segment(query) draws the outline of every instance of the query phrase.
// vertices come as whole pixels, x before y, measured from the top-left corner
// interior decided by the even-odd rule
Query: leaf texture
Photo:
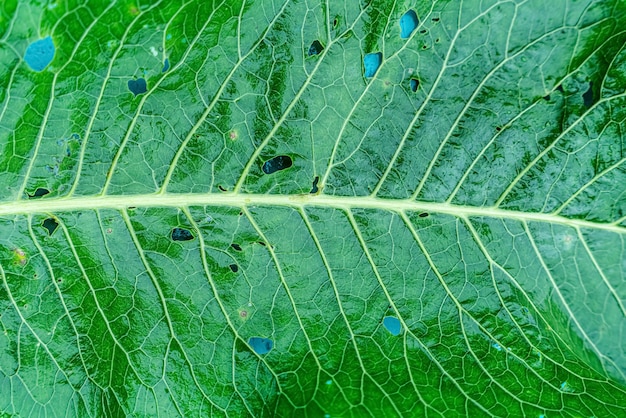
[[[0,8],[0,411],[7,416],[325,416],[435,416],[617,417],[626,415],[626,133],[626,7],[622,1],[359,1],[297,0],[47,1],[3,1]]]

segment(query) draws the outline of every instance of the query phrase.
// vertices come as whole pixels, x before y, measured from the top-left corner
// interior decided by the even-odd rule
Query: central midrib
[[[540,213],[531,213],[507,210],[493,207],[473,207],[441,203],[386,199],[368,196],[358,197],[302,194],[302,195],[246,194],[225,193],[215,194],[207,193],[199,194],[157,194],[93,196],[65,198],[42,198],[0,203],[0,216],[5,216],[24,214],[47,213],[51,214],[78,210],[101,209],[122,209],[132,207],[173,207],[196,206],[231,206],[235,207],[252,206],[284,206],[301,208],[307,206],[331,207],[345,210],[357,208],[377,209],[395,212],[414,212],[441,213],[463,218],[474,217],[486,217],[541,222],[566,225],[573,227],[599,229],[625,234],[626,228],[613,224],[592,222],[584,220],[567,218],[559,215]]]

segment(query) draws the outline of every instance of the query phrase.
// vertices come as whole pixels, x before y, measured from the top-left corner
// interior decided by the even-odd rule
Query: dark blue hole
[[[269,160],[264,163],[262,169],[265,174],[271,174],[277,171],[283,170],[288,168],[292,166],[293,162],[290,156],[283,155],[279,155]]]
[[[39,72],[47,67],[53,59],[55,51],[55,47],[51,37],[47,37],[33,42],[27,47],[24,58],[28,66],[33,70]]]
[[[273,340],[259,337],[251,337],[248,341],[249,344],[257,354],[262,355],[267,354],[273,347]]]
[[[379,53],[370,53],[365,55],[364,60],[365,77],[368,78],[373,77],[376,73],[382,62],[382,53],[378,52]]]
[[[400,19],[400,23],[401,33],[400,35],[403,40],[409,38],[412,33],[417,27],[419,23],[419,20],[417,16],[415,11],[411,9],[404,14]]]
[[[146,80],[142,78],[140,78],[136,80],[129,80],[128,83],[128,87],[131,92],[136,96],[147,92],[147,87]]]
[[[164,61],[164,64],[162,69],[162,73],[167,72],[170,67],[169,59],[166,58]]]
[[[309,48],[308,55],[311,56],[320,54],[323,50],[324,48],[321,43],[317,40],[315,40],[310,46]]]
[[[193,239],[194,237],[192,233],[188,230],[183,228],[173,228],[172,232],[171,233],[171,237],[173,241],[188,241]]]
[[[386,316],[383,320],[383,324],[385,327],[392,335],[396,336],[400,334],[402,329],[401,323],[400,322],[398,318],[389,316]]]
[[[419,80],[415,79],[410,79],[410,87],[413,92],[416,92],[419,86]]]

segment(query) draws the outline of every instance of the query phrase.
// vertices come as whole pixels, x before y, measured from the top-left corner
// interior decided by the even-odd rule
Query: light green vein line
[[[559,207],[551,213],[559,214],[573,201],[582,193],[588,188],[598,181],[601,178],[615,170],[620,166],[626,162],[626,156],[605,169],[596,175],[592,178],[585,184],[581,187],[569,198]]]
[[[104,96],[104,92],[111,75],[113,68],[117,61],[116,60],[118,56],[125,46],[125,41],[136,24],[144,14],[153,8],[159,5],[160,1],[152,5],[151,8],[136,16],[126,29],[121,38],[118,46],[110,60],[107,68],[106,73],[103,77],[102,85],[90,117],[85,130],[77,160],[76,175],[72,185],[67,195],[72,196],[75,192],[80,180],[84,163],[85,154],[93,126],[97,116]]]
[[[167,361],[170,355],[171,341],[173,340],[169,340],[167,344],[166,349],[163,356],[162,363],[162,369],[161,380],[166,388],[170,390],[169,394],[169,398],[172,402],[177,412],[179,413],[180,417],[185,417],[185,415],[181,408],[177,399],[175,395],[175,390],[173,390],[171,385],[167,378],[167,370],[168,366]],[[159,397],[155,397],[157,406],[159,402]],[[154,389],[151,390],[154,391]]]
[[[38,254],[41,256],[50,277],[50,280],[54,287],[57,295],[65,312],[76,339],[76,346],[78,355],[85,373],[85,377],[96,386],[105,389],[95,381],[94,382],[84,358],[84,351],[81,344],[80,335],[65,300],[56,280],[53,268],[47,255],[36,236],[32,228],[32,217],[28,216],[28,230],[30,237],[38,251]],[[50,330],[54,335],[56,329]]]
[[[445,214],[457,217],[462,216],[468,217],[475,216],[542,222],[611,232],[619,234],[626,234],[626,227],[613,224],[598,223],[579,219],[572,219],[552,214],[514,211],[491,207],[477,207],[428,202],[413,201],[408,199],[400,200],[383,199],[370,196],[356,197],[302,194],[304,195],[283,195],[220,193],[215,194],[168,194],[108,195],[110,196],[44,198],[0,203],[0,216],[8,216],[18,214],[45,213],[56,213],[77,210],[115,209],[120,210],[130,207],[172,207],[195,206],[232,206],[241,207],[257,205],[299,207],[312,206],[342,208],[370,208],[395,212],[414,211]]]
[[[401,213],[400,215],[405,225],[409,230],[414,239],[428,263],[429,266],[435,275],[445,291],[447,295],[453,302],[458,310],[460,323],[461,321],[462,309],[458,302],[451,292],[433,261],[429,253],[426,249],[422,241],[417,232],[405,213]],[[430,357],[438,366],[441,371],[467,400],[475,405],[485,413],[485,416],[490,416],[489,411],[484,408],[479,402],[474,399],[463,389],[459,383],[439,362],[436,358],[429,350],[425,348],[428,352]]]
[[[101,194],[106,195],[119,161],[128,143],[141,114],[143,107],[153,92],[157,90],[161,83],[169,76],[176,73],[176,69],[183,67],[186,59],[191,52],[193,48],[198,42],[202,34],[210,22],[213,16],[224,3],[223,1],[214,9],[189,45],[181,59],[172,70],[168,71],[163,77],[159,78],[149,91],[144,94],[139,102],[134,115],[131,121],[112,161],[103,186]],[[184,9],[181,8],[177,13]]]
[[[249,159],[233,190],[236,193],[240,191],[245,181],[250,170],[265,147],[271,140],[275,134],[286,120],[292,110],[296,105],[320,67],[325,57],[331,48],[342,37],[338,37],[330,41],[318,58],[312,71],[308,74],[306,79],[300,87],[296,94],[283,113],[279,120],[274,125],[268,134],[262,141]],[[365,10],[365,7],[354,22],[358,21]],[[346,33],[353,28],[351,27],[346,30]],[[323,188],[323,182],[319,183]]]
[[[197,379],[193,369],[193,363],[189,359],[183,345],[179,340],[173,326],[171,317],[168,310],[165,296],[157,279],[146,257],[135,231],[126,209],[121,212],[129,234],[135,246],[138,255],[156,291],[159,296],[159,300],[163,308],[163,314],[171,336],[171,339],[176,341],[187,364],[194,383],[204,398],[217,409],[223,412],[227,412],[223,408],[215,404],[210,396],[206,394],[204,390]]]
[[[84,267],[74,245],[66,225],[61,219],[57,219],[59,226],[63,232],[63,235],[79,270],[89,289],[97,310],[103,321],[114,343],[125,355],[127,361],[133,372],[143,384],[147,384],[141,379],[140,375],[133,365],[127,351],[116,336],[110,325],[111,321],[107,317],[105,311],[101,306],[97,294],[96,289],[94,288]]]
[[[508,195],[525,175],[547,154],[558,144],[560,140],[564,138],[580,124],[581,124],[585,121],[587,116],[596,111],[605,103],[609,103],[612,101],[626,96],[626,91],[624,93],[617,95],[600,99],[595,105],[590,108],[581,116],[577,119],[560,134],[559,137],[546,147],[522,170],[518,174],[500,196],[494,205],[497,207],[501,205]]]
[[[491,266],[496,266],[509,280],[512,285],[523,295],[541,323],[548,329],[551,328],[550,323],[545,317],[540,309],[536,305],[533,300],[537,299],[530,296],[521,286],[517,280],[509,273],[509,269],[495,261],[487,250],[470,220],[465,220],[466,223],[470,229],[479,247]],[[607,380],[600,380],[581,375],[568,369],[568,372],[582,380],[586,380],[606,384],[612,384]],[[560,361],[554,360],[551,356],[544,353],[537,349],[537,352],[541,353],[542,358],[550,362],[556,367],[563,367]],[[551,336],[560,342],[561,346],[568,346],[568,344],[559,333],[552,333]],[[525,333],[521,332],[522,337],[526,340],[531,347],[536,347],[530,341]],[[623,389],[619,389],[615,387],[612,389],[626,393]],[[507,305],[503,303],[503,307],[509,312]],[[599,402],[604,402],[606,401],[598,399]],[[595,399],[594,394],[589,395]],[[550,384],[551,388],[554,385]]]
[[[324,251],[306,213],[302,207],[298,211],[304,223],[307,228],[321,258],[336,299],[338,308],[342,318],[350,335],[350,340],[359,362],[362,366],[363,363],[360,352],[356,343],[355,335],[352,331],[348,318],[345,312],[341,298],[334,275]],[[350,403],[344,391],[343,386],[339,386],[340,392],[347,404]]]
[[[335,161],[341,139],[354,114],[359,107],[360,102],[364,99],[369,91],[370,87],[375,83],[369,82],[359,97],[354,103],[348,114],[345,118],[339,131],[338,138],[333,147],[325,173],[321,176],[319,184],[321,189],[325,186],[331,171],[336,164]],[[385,57],[379,68],[377,73],[384,69],[387,63],[410,45],[410,41],[416,36],[424,22],[420,22],[417,28],[413,32],[411,36],[399,50],[389,57]],[[435,2],[431,2],[431,8],[428,13],[429,15],[435,6]],[[392,159],[386,171],[390,170],[390,166],[393,165],[394,160]],[[360,19],[360,15],[355,21],[353,25]],[[371,194],[376,196],[376,191]],[[337,38],[341,40],[341,36]],[[412,123],[416,120],[415,118]]]
[[[375,262],[371,254],[363,236],[360,231],[359,227],[351,211],[347,210],[345,212],[349,222],[369,264],[376,279],[386,298],[402,325],[404,330],[409,330],[409,329],[393,299],[389,293],[381,277]],[[399,417],[402,415],[393,399],[389,395],[380,385],[377,380],[370,375],[362,363],[361,365],[364,374],[370,378],[389,401]],[[362,398],[365,394],[365,391],[363,387],[361,387]]]
[[[235,358],[235,345],[238,338],[241,342],[247,343],[239,334],[235,326],[232,321],[227,309],[224,305],[220,296],[218,288],[210,271],[206,257],[206,249],[204,237],[201,231],[188,208],[185,207],[181,210],[196,233],[198,238],[200,255],[205,275],[212,290],[213,296],[219,307],[221,312],[233,335],[232,375],[233,377],[232,383],[238,395],[251,415],[254,416],[245,397],[238,389],[235,377],[235,373],[237,362]],[[283,392],[279,379],[267,362],[264,357],[260,356],[253,350],[250,351],[257,357],[258,361],[264,363],[267,368],[274,378],[280,392]]]
[[[431,100],[434,92],[441,81],[451,55],[458,37],[465,29],[498,5],[498,3],[483,11],[473,19],[464,27],[459,26],[459,30],[455,34],[451,41],[440,71],[436,78],[430,91],[422,104],[409,124],[400,142],[385,171],[372,192],[372,195],[376,195],[390,172],[413,128],[423,111]],[[414,193],[412,199],[415,199],[429,175],[437,159],[453,130],[451,129],[446,137],[441,143],[438,149],[432,159]],[[466,108],[471,101],[471,100],[466,104]],[[479,86],[476,91],[481,87]]]
[[[318,368],[318,372],[323,369],[319,361],[319,359],[312,346],[311,340],[302,321],[301,316],[298,312],[297,305],[285,277],[283,270],[274,250],[268,239],[248,209],[244,207],[243,211],[253,228],[257,232],[264,242],[268,243],[266,247],[274,264],[282,286],[283,287],[292,307],[294,314],[306,340],[309,350],[313,357]]]
[[[69,376],[66,374],[65,369],[61,367],[47,345],[41,339],[24,316],[17,305],[7,281],[6,275],[1,263],[0,266],[0,275],[5,289],[9,298],[10,303],[19,317],[23,325],[26,327],[46,353],[59,371],[64,377],[67,383],[70,384],[71,380]],[[18,335],[16,346],[17,345],[16,351],[19,357],[20,349],[20,343],[21,339]],[[18,358],[18,369],[16,373],[19,377],[19,367],[21,364],[21,359]],[[27,348],[30,350],[33,348],[29,347]],[[34,396],[32,400],[35,400]]]
[[[555,365],[559,364],[543,353],[530,341],[522,327],[518,322],[506,303],[503,298],[495,278],[494,267],[497,267],[524,296],[532,306],[536,313],[547,324],[545,320],[534,305],[526,292],[513,277],[509,275],[505,268],[501,266],[493,260],[470,220],[466,218],[462,219],[473,237],[476,244],[485,258],[489,263],[492,281],[492,285],[503,309],[507,312],[507,314],[519,332],[519,335],[525,340],[529,347],[534,348],[537,352],[541,353],[542,357],[546,359]],[[515,359],[526,366],[527,370],[531,371],[536,377],[554,390],[559,390],[559,388],[544,378],[531,366],[522,358],[513,352],[509,352]],[[503,347],[507,346],[488,334],[493,339]]]
[[[50,87],[50,96],[48,100],[48,105],[44,113],[36,139],[34,148],[30,157],[28,167],[24,175],[24,180],[18,190],[16,198],[19,200],[23,198],[32,171],[38,160],[39,151],[43,138],[43,136],[49,121],[49,117],[54,107],[55,97],[55,90],[57,86],[57,80],[62,71],[69,65],[72,63],[72,59],[80,49],[84,40],[99,20],[99,18],[95,18],[90,24],[75,44],[75,45],[69,57],[62,67],[54,74]],[[111,3],[103,12],[103,14],[113,7],[115,3]]]
[[[168,185],[181,157],[189,142],[200,127],[206,120],[208,116],[218,102],[223,92],[229,84],[229,82],[246,59],[254,53],[256,49],[263,41],[266,34],[270,31],[289,3],[290,2],[286,1],[270,23],[264,32],[245,55],[240,57],[238,61],[233,67],[221,84],[219,88],[213,97],[212,101],[207,105],[205,110],[182,142],[172,160],[160,188],[159,194],[165,194],[167,190]],[[210,17],[205,25],[210,21]]]
[[[0,112],[0,123],[3,121],[6,110],[8,107],[12,97],[11,94],[11,88],[15,79],[15,75],[20,67],[19,65],[15,65],[12,70],[6,88],[6,95],[4,103]],[[13,136],[13,148],[16,149],[15,140],[15,136]]]
[[[468,319],[478,327],[491,340],[501,343],[498,339],[477,320],[471,312],[467,310],[461,302],[459,302],[447,285],[441,274],[434,264],[434,262],[428,255],[429,264],[439,279],[448,296],[456,306],[459,313],[459,322],[461,329],[461,333],[468,349],[476,363],[489,379],[492,382],[500,388],[503,392],[522,405],[527,405],[532,407],[536,407],[536,405],[528,401],[521,399],[504,386],[489,370],[489,368],[484,366],[483,362],[475,352],[468,338],[468,334],[465,329],[465,324],[464,317]],[[532,370],[521,357],[512,351],[507,350],[506,354],[517,360],[526,366],[528,369]],[[459,237],[459,226],[463,223],[467,224],[467,219],[457,219],[456,225],[456,230],[457,242],[460,242]],[[423,252],[426,249],[416,230],[415,235],[421,242],[420,248]],[[460,246],[460,252],[463,252],[462,246]],[[499,344],[504,347],[504,344]]]
[[[16,54],[16,57],[20,57],[20,56],[10,43],[7,43],[7,39],[9,38],[13,31],[15,24],[16,20],[20,15],[19,8],[26,3],[17,2],[17,6],[12,16],[8,26],[5,27],[3,36],[0,40],[0,44],[6,45],[10,49]]]
[[[460,189],[467,178],[472,172],[474,168],[484,154],[485,151],[502,135],[506,132],[506,128],[511,126],[518,120],[522,119],[524,115],[535,107],[539,102],[534,102],[504,125],[500,131],[496,133],[477,155],[465,171],[450,195],[446,201],[447,202],[452,202],[452,201]],[[570,74],[574,73],[581,68],[591,60],[592,55],[581,62],[579,64],[576,68],[570,70]],[[568,75],[564,75],[561,79],[555,82],[555,85],[559,86]],[[605,45],[615,38],[617,35],[608,40],[598,47],[598,49]],[[524,47],[520,52],[527,50]],[[458,125],[458,120],[454,123]],[[473,94],[472,99],[475,97]]]
[[[608,279],[605,274],[603,270],[598,263],[596,258],[587,243],[585,237],[584,237],[580,228],[576,228],[577,233],[579,240],[582,244],[589,256],[594,266],[598,272],[609,291],[618,305],[625,320],[626,318],[626,309],[622,301],[617,292]],[[624,376],[624,380],[626,381],[626,376]]]
[[[540,263],[554,290],[558,299],[561,303],[564,309],[586,343],[597,357],[611,363],[616,370],[621,369],[614,362],[614,361],[603,354],[597,347],[594,341],[591,339],[574,314],[561,291],[543,257],[528,226],[527,222],[524,222],[523,226],[537,259]],[[603,368],[605,367],[603,363]]]

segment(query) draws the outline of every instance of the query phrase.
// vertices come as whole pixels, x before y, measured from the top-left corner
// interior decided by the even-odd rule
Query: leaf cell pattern
[[[27,416],[529,416],[623,416],[626,412],[626,48],[626,6],[621,1],[347,1],[241,0],[107,1],[3,2],[0,6],[0,182],[0,413]],[[46,39],[46,66],[33,68],[26,51]],[[365,64],[371,53],[381,59],[373,73]]]

